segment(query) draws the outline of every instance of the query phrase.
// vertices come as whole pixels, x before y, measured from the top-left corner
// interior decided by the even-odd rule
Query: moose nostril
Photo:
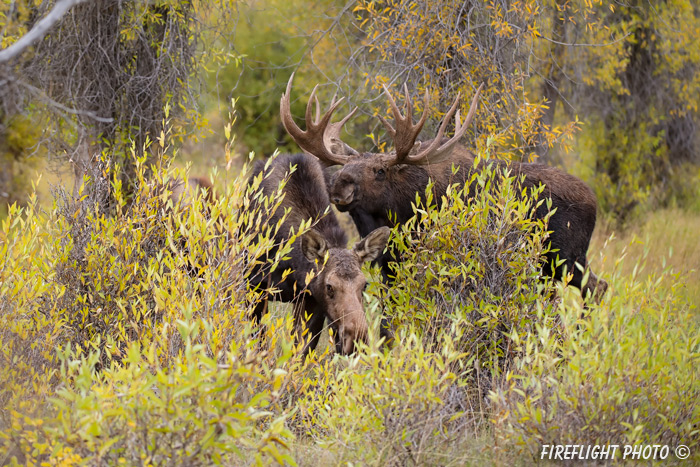
[[[358,328],[345,328],[341,334],[342,348],[342,353],[345,355],[349,355],[353,353],[357,350],[356,343],[368,344],[368,330],[366,325]]]
[[[340,200],[339,197],[336,196],[332,198],[332,202],[335,204],[338,204]]]
[[[355,350],[355,342],[352,336],[349,335],[344,337],[344,355],[348,355],[352,354]]]

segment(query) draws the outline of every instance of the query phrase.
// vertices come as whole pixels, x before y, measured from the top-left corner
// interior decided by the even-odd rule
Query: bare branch
[[[53,8],[44,18],[37,22],[31,30],[13,44],[5,49],[0,51],[0,64],[5,63],[13,59],[24,51],[28,47],[38,40],[42,39],[53,26],[62,18],[64,14],[74,6],[86,0],[58,0]]]
[[[542,35],[540,37],[545,40],[554,44],[570,47],[607,47],[623,41],[629,37],[633,33],[629,32],[612,41],[604,43],[585,43],[567,42],[563,42],[552,39]]]
[[[109,117],[102,117],[93,112],[89,111],[71,108],[64,105],[52,99],[43,91],[27,83],[20,80],[11,80],[24,87],[29,91],[37,98],[45,102],[49,105],[68,114],[77,115],[81,115],[103,123],[110,123],[114,121],[114,119]]]

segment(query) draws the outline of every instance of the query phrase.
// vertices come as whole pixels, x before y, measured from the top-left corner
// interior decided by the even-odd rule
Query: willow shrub
[[[391,303],[388,312],[397,328],[411,324],[424,338],[438,342],[442,334],[449,333],[459,344],[459,349],[477,360],[477,368],[485,368],[488,374],[500,374],[520,351],[516,337],[525,335],[537,326],[556,326],[556,313],[550,280],[541,275],[543,256],[547,251],[547,218],[534,220],[531,212],[546,200],[539,198],[543,188],[523,188],[520,179],[492,165],[474,173],[467,185],[452,185],[439,203],[433,197],[431,187],[426,190],[425,202],[417,199],[416,216],[398,229],[394,242],[399,259],[395,269],[396,280],[390,291]]]
[[[322,463],[328,465],[354,464],[381,465],[397,465],[435,463],[451,459],[443,454],[446,446],[459,445],[461,441],[472,436],[475,430],[474,413],[480,409],[469,405],[473,402],[468,395],[467,376],[470,371],[468,356],[460,352],[446,339],[440,349],[425,345],[416,333],[410,333],[397,341],[391,352],[384,352],[376,341],[353,357],[337,357],[321,361],[312,368],[299,391],[297,407],[291,426],[302,435],[299,439],[308,441],[297,456],[300,464],[309,465],[308,456],[315,451],[313,458],[322,458]]]
[[[237,453],[247,459],[286,461],[286,445],[292,436],[283,423],[285,412],[268,410],[280,402],[282,388],[298,363],[292,358],[291,321],[285,316],[267,321],[264,353],[248,318],[260,294],[245,287],[253,266],[273,245],[277,225],[269,226],[260,221],[281,205],[281,190],[250,208],[252,194],[246,192],[246,175],[235,177],[214,203],[205,205],[200,195],[174,206],[170,196],[171,181],[186,175],[136,160],[138,188],[129,204],[122,198],[118,174],[108,163],[97,164],[76,197],[61,193],[49,211],[38,209],[35,197],[26,209],[11,208],[0,232],[0,361],[3,377],[0,389],[0,460],[34,465],[49,458],[91,463],[208,464],[214,462],[230,463]],[[290,251],[292,239],[278,246],[275,263]]]
[[[623,256],[616,260],[617,271],[609,282],[614,291],[601,306],[585,312],[574,302],[561,309],[566,339],[555,339],[547,328],[536,329],[524,341],[525,351],[502,386],[490,395],[494,405],[493,419],[496,435],[508,449],[518,445],[535,458],[539,458],[542,444],[605,444],[668,445],[672,451],[678,445],[687,445],[694,460],[700,460],[700,330],[696,306],[683,298],[684,278],[668,269],[643,276],[644,263],[638,263],[630,277],[620,274]]]

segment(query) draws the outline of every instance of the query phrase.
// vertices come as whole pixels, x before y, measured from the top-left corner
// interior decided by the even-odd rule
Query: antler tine
[[[479,96],[484,86],[484,83],[482,83],[477,90],[470,104],[470,109],[465,120],[463,124],[464,127],[468,127],[476,112],[478,101]]]
[[[378,116],[378,117],[392,138],[395,137],[396,132],[393,126],[385,119],[381,116]]]
[[[290,101],[291,87],[294,73],[292,73],[287,85],[286,90],[283,94],[280,101],[280,115],[283,125],[288,133],[295,141],[299,138],[304,136],[305,132],[298,127],[291,116],[290,106],[291,107]]]
[[[413,147],[416,139],[420,132],[427,118],[428,100],[427,90],[424,99],[424,110],[420,119],[416,125],[413,124],[413,109],[407,85],[404,83],[405,105],[405,115],[402,115],[395,101],[386,86],[383,85],[384,91],[388,98],[394,116],[396,128],[392,127],[382,116],[380,119],[394,140],[395,153],[387,157],[387,162],[391,164],[401,163],[408,155]]]
[[[455,113],[458,107],[461,95],[459,91],[455,100],[445,116],[439,128],[438,134],[436,138],[438,140],[440,140],[444,134],[444,131],[449,123],[452,117]]]
[[[318,124],[320,117],[320,108],[316,94],[316,91],[318,87],[317,83],[312,90],[311,94],[307,103],[305,115],[305,119],[307,126],[307,130],[310,123]],[[312,120],[312,104],[315,100],[316,106],[316,121]]]
[[[359,155],[358,151],[344,143],[340,138],[340,134],[345,123],[355,114],[359,107],[355,107],[351,112],[338,122],[329,124],[324,134],[324,145],[327,147],[332,147],[337,144],[341,144],[348,153],[352,155]]]
[[[354,110],[337,124],[328,125],[334,112],[344,99],[333,100],[329,109],[322,117],[320,113],[320,105],[316,93],[318,85],[314,87],[307,103],[305,114],[306,131],[301,130],[294,121],[291,115],[291,106],[290,102],[291,86],[295,74],[292,74],[287,85],[286,92],[282,95],[280,103],[280,116],[284,127],[293,140],[306,152],[317,157],[320,161],[329,166],[338,164],[342,165],[348,162],[351,156],[356,155],[356,151],[341,141],[339,135],[341,128],[355,112]],[[313,119],[312,102],[315,103],[316,113],[315,119]]]
[[[479,96],[484,84],[482,83],[475,93],[471,103],[469,112],[464,122],[460,124],[460,113],[457,109],[460,97],[459,93],[440,126],[437,135],[431,142],[428,147],[416,154],[406,158],[405,162],[413,164],[427,164],[433,162],[437,162],[441,155],[448,154],[450,149],[454,146],[465,133],[475,115]],[[453,115],[455,116],[455,133],[448,141],[440,145],[446,127]]]
[[[353,110],[340,121],[335,123],[330,124],[329,127],[332,126],[334,127],[337,126],[341,129],[347,121],[355,114],[358,109],[356,106]]]
[[[426,89],[424,94],[423,105],[424,109],[420,119],[417,125],[415,126],[419,128],[419,133],[427,119],[429,106],[429,97],[428,90]]]
[[[316,114],[315,118],[314,123],[318,123],[320,119],[320,105],[317,96],[314,96]]]
[[[330,106],[328,111],[324,115],[318,123],[323,125],[322,126],[322,127],[326,127],[336,109],[340,106],[345,99],[344,97],[341,97],[338,101],[334,103]]]
[[[382,84],[382,87],[390,103],[391,108],[394,115],[394,118],[398,120],[402,116],[394,100],[385,84]],[[385,127],[387,131],[392,138],[396,136],[396,131],[392,125],[382,116],[378,116],[380,120]]]
[[[410,117],[408,118],[412,117],[412,112],[413,112],[411,99],[410,98],[407,85],[405,82],[403,86],[404,91],[405,105],[405,116]]]
[[[389,101],[395,119],[398,120],[403,119],[403,116],[400,111],[396,103],[388,89],[385,84],[382,84],[383,89]]]

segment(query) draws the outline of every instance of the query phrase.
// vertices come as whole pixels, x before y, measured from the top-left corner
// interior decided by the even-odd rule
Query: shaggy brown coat
[[[346,249],[347,237],[331,208],[325,184],[323,169],[316,158],[303,154],[277,156],[265,171],[265,162],[259,161],[255,166],[251,179],[264,171],[264,179],[261,186],[264,195],[271,196],[287,176],[290,166],[296,166],[296,170],[290,175],[283,191],[284,197],[282,205],[267,219],[268,225],[275,225],[288,209],[289,212],[275,238],[278,243],[289,239],[303,221],[313,220],[313,227],[308,233],[294,241],[291,255],[272,272],[264,264],[258,268],[251,281],[251,286],[274,287],[280,291],[271,298],[284,302],[291,302],[294,306],[295,332],[298,339],[302,337],[305,321],[309,332],[305,351],[313,350],[317,345],[326,317],[336,332],[336,349],[341,353],[347,354],[353,352],[356,341],[366,341],[368,328],[362,301],[362,292],[366,283],[361,267],[363,262],[376,259],[384,249],[390,230],[386,228],[371,231],[351,249]],[[259,321],[267,306],[267,296],[255,307],[254,318]],[[316,270],[316,275],[309,285],[305,285],[307,274]],[[282,273],[290,268],[293,272],[283,279]],[[274,257],[276,251],[269,251],[269,257]]]

